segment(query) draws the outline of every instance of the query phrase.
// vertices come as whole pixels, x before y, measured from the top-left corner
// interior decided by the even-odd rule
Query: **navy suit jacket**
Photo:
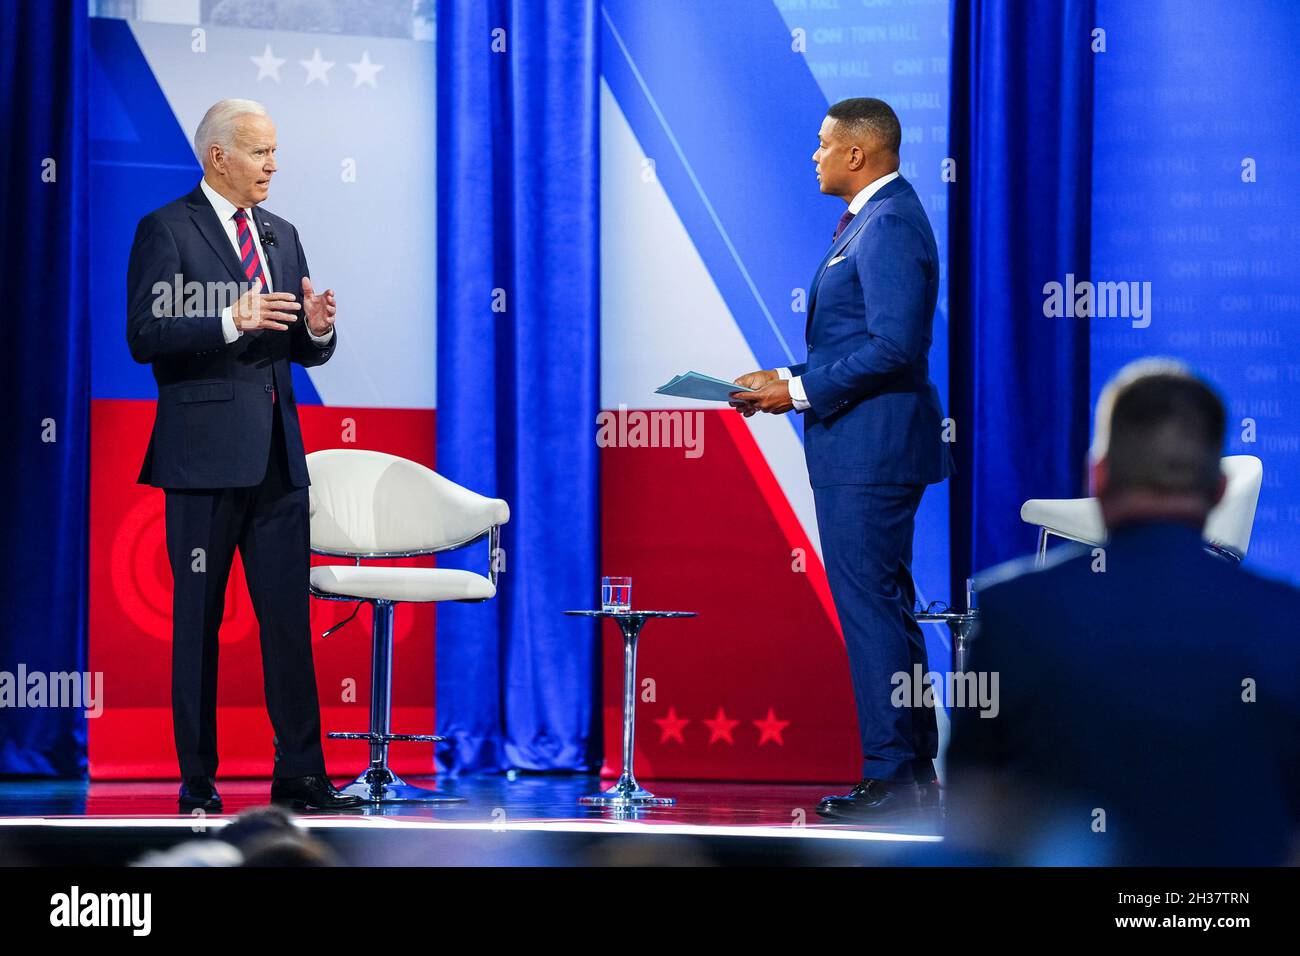
[[[276,408],[269,390],[277,389],[291,480],[296,487],[306,487],[309,481],[294,396],[290,362],[313,367],[328,361],[338,342],[338,332],[322,347],[309,338],[302,310],[289,331],[261,330],[243,333],[232,345],[225,342],[221,320],[222,310],[238,298],[235,284],[249,282],[213,207],[198,186],[190,194],[146,215],[138,225],[129,260],[127,340],[136,362],[150,363],[159,389],[155,423],[138,481],[171,490],[248,487],[260,484],[266,472]],[[294,293],[301,305],[301,282],[310,272],[295,226],[257,206],[252,211],[263,239],[273,232],[277,244],[263,246],[274,291]],[[217,294],[211,297],[172,296],[158,308],[160,290],[175,288],[177,274],[183,283],[213,283]]]
[[[1300,806],[1300,649],[1294,626],[1300,615],[1300,591],[1207,553],[1195,528],[1154,521],[1115,529],[1101,552],[1103,567],[1090,549],[1060,548],[1043,570],[1025,571],[1013,564],[983,576],[978,593],[980,621],[970,656],[974,672],[999,672],[999,714],[992,719],[955,707],[948,760],[950,809],[977,795],[981,777],[1011,787],[1011,802],[993,801],[977,823],[1034,842],[1058,862],[1196,865],[1277,863],[1284,859]],[[1092,833],[1092,813],[1104,809],[1106,833]],[[1255,681],[1256,702],[1243,701],[1243,681]]]
[[[857,214],[824,257],[811,284],[806,331],[808,361],[791,367],[791,375],[800,376],[810,405],[804,412],[804,445],[812,487],[839,484],[926,484],[940,481],[954,472],[952,459],[942,434],[943,414],[936,390],[929,379],[928,359],[939,280],[938,252],[931,228],[916,192],[901,176],[879,189]]]

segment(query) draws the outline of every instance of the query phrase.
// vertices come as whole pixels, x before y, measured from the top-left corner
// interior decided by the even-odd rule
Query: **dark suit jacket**
[[[936,390],[928,377],[928,359],[939,280],[938,254],[930,224],[912,186],[900,176],[877,191],[834,243],[819,266],[811,287],[806,330],[808,361],[791,367],[791,374],[801,377],[810,406],[804,413],[804,443],[811,484],[927,484],[942,480],[954,471],[948,444],[942,441],[942,411]]]
[[[1152,522],[1115,529],[1103,550],[1104,571],[1091,550],[1062,549],[1043,570],[1025,571],[1013,564],[985,577],[978,592],[980,624],[970,655],[974,672],[998,671],[1000,712],[994,719],[981,718],[972,709],[955,709],[948,761],[950,815],[981,798],[982,782],[1008,789],[962,826],[963,832],[1000,832],[999,847],[1013,857],[1075,862],[1196,865],[1276,863],[1284,858],[1300,804],[1300,643],[1295,634],[1300,592],[1204,552],[1198,531],[1182,525]],[[1104,809],[1106,833],[1092,833],[1092,813]],[[1255,681],[1257,702],[1243,702],[1243,681]]]
[[[298,488],[309,484],[294,395],[290,362],[310,367],[326,363],[337,344],[338,332],[323,348],[310,340],[302,311],[290,331],[249,331],[227,346],[221,324],[222,310],[239,296],[236,284],[248,281],[216,213],[199,187],[189,194],[143,217],[137,228],[129,260],[127,340],[136,362],[150,363],[159,389],[154,428],[139,477],[140,483],[174,489],[248,487],[260,483],[266,471],[275,410],[269,390],[277,388],[291,479]],[[301,280],[310,274],[296,228],[289,222],[257,206],[252,212],[263,238],[273,231],[277,244],[263,246],[274,291],[294,293],[301,304]],[[211,298],[185,293],[184,283],[216,284],[217,294]],[[182,296],[160,292],[174,289],[180,275]]]

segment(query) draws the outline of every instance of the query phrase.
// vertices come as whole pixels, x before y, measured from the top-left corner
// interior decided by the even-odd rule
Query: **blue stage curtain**
[[[76,672],[84,670],[87,605],[89,322],[122,321],[122,316],[91,315],[87,306],[87,216],[88,130],[86,119],[88,46],[88,21],[86,0],[9,4],[0,20],[0,179],[6,184],[0,192],[0,272],[5,306],[5,374],[0,377],[0,403],[5,408],[7,453],[0,490],[4,541],[0,554],[0,591],[4,618],[0,650],[0,672]],[[86,721],[81,708],[18,708],[0,706],[0,774],[82,776],[86,766]]]
[[[592,0],[446,0],[438,9],[438,471],[477,492],[502,497],[511,505],[511,520],[502,533],[506,564],[495,602],[479,605],[440,605],[437,624],[437,731],[452,738],[439,752],[439,767],[449,770],[590,770],[599,764],[598,631],[591,623],[562,615],[564,609],[590,607],[598,596],[598,460],[595,442],[599,364],[599,184],[597,4]],[[477,546],[470,555],[447,556],[439,565],[483,570],[487,554]]]
[[[1093,55],[1089,36],[1095,26],[1093,0],[1036,0],[1016,4],[999,0],[953,0],[951,154],[957,165],[949,202],[950,328],[950,413],[955,420],[957,474],[952,485],[952,594],[962,594],[968,574],[1032,550],[1036,536],[1018,517],[1025,499],[1082,495],[1089,421],[1089,320],[1046,317],[1043,313],[1045,282],[1089,278],[1090,201]]]

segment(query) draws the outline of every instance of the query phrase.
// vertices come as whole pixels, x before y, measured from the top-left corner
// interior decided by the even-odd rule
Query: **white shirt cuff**
[[[319,346],[327,345],[332,340],[335,330],[331,327],[329,331],[323,336],[318,336],[313,333],[308,326],[307,331],[312,342]]]
[[[776,369],[779,380],[787,380],[791,378],[791,371],[787,366]]]
[[[801,376],[798,376],[789,378],[789,391],[793,406],[795,411],[802,411],[806,410],[810,407],[810,403],[807,399],[805,390],[801,380]]]
[[[231,344],[237,340],[242,334],[235,324],[233,318],[233,306],[227,306],[223,311],[221,320],[224,339],[227,344]]]

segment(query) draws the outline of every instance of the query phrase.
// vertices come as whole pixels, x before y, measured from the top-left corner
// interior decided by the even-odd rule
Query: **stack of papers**
[[[730,392],[746,390],[734,383],[692,371],[675,376],[672,380],[656,389],[654,393],[676,397],[710,401],[731,402]]]

